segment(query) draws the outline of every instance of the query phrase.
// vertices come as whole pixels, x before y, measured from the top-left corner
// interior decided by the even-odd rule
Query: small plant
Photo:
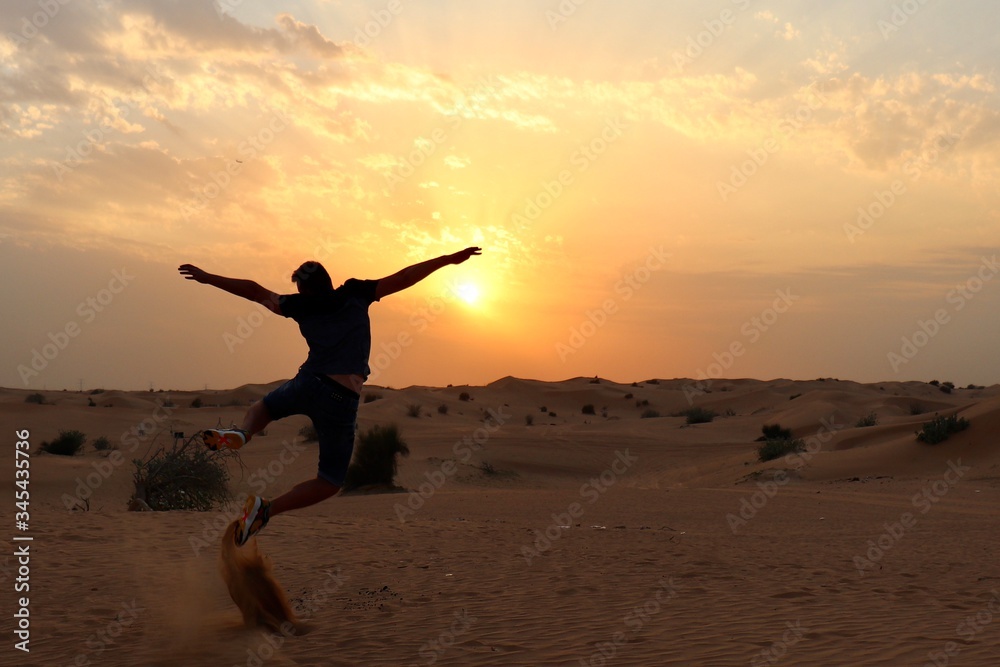
[[[174,402],[173,402],[169,397],[162,402],[162,407],[171,408],[172,408],[176,407]]]
[[[872,412],[860,418],[855,425],[857,428],[877,426],[878,422],[878,416],[876,412]]]
[[[464,401],[470,401],[471,397],[469,393],[464,391],[462,392],[461,392],[459,396],[459,400]]]
[[[540,408],[540,412],[545,413],[548,411],[546,406],[541,406]]]
[[[633,398],[633,394],[631,393],[627,393],[624,397],[625,400],[629,400]]]
[[[397,425],[391,424],[387,426],[375,425],[370,429],[359,434],[353,457],[345,478],[344,489],[349,490],[361,487],[375,485],[394,487],[398,468],[398,456],[409,456],[409,446],[402,440]]]
[[[724,416],[729,417],[733,417],[737,415],[736,411],[732,408],[727,408],[724,414]]]
[[[930,385],[935,386],[940,386],[940,382],[937,380],[933,380],[929,382]]]
[[[660,383],[658,379],[651,379],[646,381],[645,380],[645,384],[655,385],[659,385]]]
[[[650,405],[649,401],[645,399],[641,399],[643,400],[636,400],[635,404],[637,408],[646,407]]]
[[[34,393],[27,396],[24,403],[29,403],[43,405],[47,402],[44,396],[40,393]]]
[[[202,397],[197,397],[192,400],[192,401],[190,405],[191,408],[199,408],[203,407],[203,402],[201,398]]]
[[[715,417],[718,416],[716,412],[704,408],[696,407],[692,407],[677,414],[676,416],[682,416],[686,417],[686,423],[690,425],[695,424],[712,422]]]
[[[532,426],[533,424],[533,415],[529,414],[525,416],[525,420],[526,426]]]
[[[101,388],[95,388],[88,393],[91,395],[95,395],[100,394],[105,392],[105,390]]]
[[[409,417],[415,418],[419,418],[421,415],[421,410],[422,406],[419,404],[408,404],[406,410]]]
[[[954,388],[953,384],[949,382],[945,382],[947,383],[942,383],[939,387],[940,391],[947,394],[951,394]]]
[[[758,453],[759,461],[764,462],[776,459],[791,453],[805,451],[805,446],[802,440],[798,439],[788,439],[768,438],[758,449]]]
[[[318,442],[318,435],[314,425],[310,423],[299,430],[298,435],[306,442]]]
[[[914,416],[924,414],[926,411],[923,406],[918,403],[911,403],[909,407],[910,415]]]
[[[97,404],[94,402],[92,398],[88,397],[88,407],[96,407]]]
[[[490,476],[495,476],[499,475],[499,471],[489,462],[483,461],[480,467],[480,469],[485,475]]]
[[[94,440],[92,444],[93,448],[97,451],[105,451],[113,449],[117,449],[112,444],[109,439],[105,436],[101,436]]]
[[[600,381],[599,377],[596,376],[588,382],[591,384],[601,384],[601,379]]]
[[[659,412],[654,409],[648,408],[641,413],[641,419],[658,418],[661,416]]]
[[[154,511],[184,510],[207,511],[216,506],[222,506],[231,499],[227,485],[229,476],[225,461],[225,457],[237,455],[231,450],[213,452],[200,445],[196,436],[182,442],[176,440],[170,448],[162,448],[145,460],[135,459],[133,505],[140,505],[139,500]]]
[[[957,417],[957,415],[952,415],[947,417],[935,417],[931,422],[923,423],[921,432],[917,432],[917,439],[928,444],[937,444],[946,440],[955,433],[961,432],[969,427],[970,423],[967,419]]]
[[[762,425],[762,437],[757,439],[760,441],[775,439],[779,439],[790,440],[792,437],[791,430],[783,428],[778,424]]]
[[[593,404],[586,404],[581,408],[582,414],[595,415],[595,408]]]
[[[448,406],[444,404],[440,404],[437,409],[437,412],[442,415],[447,415],[448,411]]]
[[[382,398],[382,395],[377,393],[371,392],[373,393],[365,393],[363,399],[363,403],[365,404],[373,402]]]
[[[549,413],[548,411],[548,416],[553,417],[557,417],[557,415],[554,411],[550,411]]]
[[[50,454],[68,456],[74,456],[82,450],[86,441],[86,437],[84,433],[76,430],[61,430],[58,437],[50,442],[43,442],[40,446],[40,450]]]

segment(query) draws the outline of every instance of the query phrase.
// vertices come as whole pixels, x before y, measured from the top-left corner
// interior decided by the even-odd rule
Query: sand
[[[257,538],[261,569],[271,568],[298,622],[279,633],[246,626],[219,570],[220,543],[246,491],[277,494],[315,473],[315,446],[293,441],[305,417],[274,423],[241,454],[246,470],[232,464],[234,504],[217,512],[130,512],[132,461],[171,433],[240,420],[244,406],[274,385],[248,386],[225,392],[43,392],[53,405],[25,404],[26,391],[0,389],[0,420],[12,446],[20,429],[31,430],[30,593],[15,593],[16,557],[0,557],[4,615],[2,665],[996,665],[1000,636],[1000,573],[995,553],[1000,477],[1000,388],[942,390],[922,382],[863,384],[844,381],[717,380],[692,402],[722,414],[711,423],[686,426],[684,418],[666,416],[688,407],[684,380],[619,384],[582,378],[555,383],[505,378],[485,387],[366,389],[382,397],[361,407],[361,427],[396,422],[413,453],[401,462],[399,483],[413,493],[357,494],[277,517]],[[755,440],[763,424],[778,422],[811,446],[798,458],[757,463]],[[71,458],[40,454],[37,446],[64,428],[117,441],[118,455],[93,451]],[[919,443],[913,433],[936,412],[969,418],[971,427],[936,446]],[[19,596],[30,597],[30,654],[15,650],[13,609]],[[13,536],[13,496],[0,511]],[[10,489],[15,470],[11,454],[0,476]],[[877,412],[879,425],[859,429],[858,418]],[[412,404],[422,405],[419,419],[406,415]],[[664,417],[639,418],[650,407]],[[87,511],[68,511],[76,498]],[[197,396],[207,407],[188,407]]]

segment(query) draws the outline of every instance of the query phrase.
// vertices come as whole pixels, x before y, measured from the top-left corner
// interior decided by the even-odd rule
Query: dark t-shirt
[[[320,294],[292,294],[279,296],[278,302],[283,316],[295,320],[309,347],[309,355],[299,370],[327,374],[355,374],[367,378],[370,373],[368,362],[371,346],[371,334],[368,308],[376,299],[377,280],[350,279],[337,289]]]

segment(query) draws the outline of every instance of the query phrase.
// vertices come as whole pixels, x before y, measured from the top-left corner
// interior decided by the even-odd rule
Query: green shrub
[[[878,418],[877,413],[872,412],[862,417],[856,422],[855,426],[859,428],[876,426],[878,423]]]
[[[641,415],[642,419],[654,418],[658,418],[662,415],[656,410],[650,408],[643,411]]]
[[[25,402],[30,403],[42,405],[47,402],[44,396],[40,393],[32,393],[26,397]]]
[[[675,416],[682,416],[686,418],[686,423],[690,425],[692,424],[707,423],[712,422],[715,417],[719,415],[714,411],[698,407],[693,407],[676,414]]]
[[[650,402],[646,399],[642,399],[640,400],[636,400],[635,404],[637,408],[649,406]]]
[[[50,442],[43,442],[40,446],[41,451],[55,455],[74,456],[82,450],[86,441],[86,437],[84,433],[76,430],[65,431],[61,430],[58,437]]]
[[[402,439],[396,425],[383,426],[376,425],[359,435],[352,460],[346,475],[344,489],[348,490],[371,485],[395,486],[395,478],[398,471],[398,456],[409,456],[409,448]]]
[[[584,414],[595,415],[595,408],[593,404],[585,404],[582,408],[582,413]]]
[[[135,459],[133,504],[139,499],[144,502],[154,511],[184,510],[208,511],[217,506],[224,506],[231,498],[227,486],[229,475],[224,461],[226,457],[237,455],[234,450],[221,450],[214,452],[201,445],[199,437],[192,437],[182,443],[176,440],[169,449],[163,447],[145,460]]]
[[[106,436],[101,436],[93,441],[92,446],[97,451],[104,451],[113,449],[117,449],[110,441]]]
[[[442,415],[446,415],[448,412],[448,406],[444,404],[438,406],[437,411],[438,413]]]
[[[928,444],[937,444],[946,440],[953,434],[965,430],[970,426],[970,422],[966,419],[957,417],[957,415],[952,415],[948,417],[935,417],[931,422],[923,423],[921,432],[917,432],[917,439]]]
[[[203,407],[203,402],[201,398],[202,397],[197,397],[192,400],[190,407],[193,408],[199,408]]]
[[[459,400],[464,401],[470,401],[471,397],[469,393],[462,391],[459,396]]]
[[[760,461],[764,462],[776,459],[791,453],[805,451],[805,446],[802,440],[798,439],[774,439],[768,438],[758,449],[758,456]]]
[[[407,416],[415,418],[419,418],[421,414],[421,404],[409,404],[407,407]]]

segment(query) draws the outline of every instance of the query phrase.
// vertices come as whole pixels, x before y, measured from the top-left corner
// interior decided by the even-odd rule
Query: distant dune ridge
[[[43,391],[45,404],[24,402],[33,391],[0,388],[0,421],[8,433],[30,430],[32,550],[32,652],[16,658],[25,667],[80,664],[155,666],[279,665],[352,667],[356,665],[928,665],[993,666],[1000,647],[1000,621],[983,622],[997,607],[1000,560],[995,558],[1000,475],[1000,386],[960,388],[915,381],[860,384],[841,380],[666,379],[619,383],[597,377],[548,382],[507,377],[484,386],[365,388],[358,426],[396,423],[412,454],[399,462],[397,482],[405,492],[346,496],[275,518],[247,547],[235,548],[232,523],[247,492],[273,497],[316,473],[316,445],[298,438],[308,419],[300,416],[273,423],[228,463],[233,504],[214,512],[128,512],[134,460],[166,443],[175,434],[240,421],[248,403],[263,396],[275,383],[218,391]],[[809,448],[762,463],[757,452],[764,424],[777,424]],[[938,444],[919,443],[915,434],[936,415],[966,418],[970,426]],[[40,444],[71,428],[88,435],[82,454],[70,457],[39,453]],[[710,422],[689,424],[683,413],[692,406],[716,415]],[[103,435],[119,450],[95,451],[91,442]],[[14,466],[0,466],[0,484],[13,484]],[[0,556],[0,582],[15,563]]]

